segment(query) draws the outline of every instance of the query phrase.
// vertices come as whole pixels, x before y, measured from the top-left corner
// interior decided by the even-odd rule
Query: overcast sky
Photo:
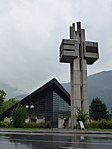
[[[10,84],[10,85],[25,91],[29,92],[39,87],[54,77],[62,83],[65,82],[69,82],[69,64],[65,64],[59,63],[59,46],[62,38],[69,38],[69,27],[73,22],[80,21],[82,22],[82,26],[86,29],[86,40],[97,41],[99,44],[100,59],[93,65],[88,67],[88,75],[90,75],[101,71],[112,70],[112,0],[0,0],[0,81]]]

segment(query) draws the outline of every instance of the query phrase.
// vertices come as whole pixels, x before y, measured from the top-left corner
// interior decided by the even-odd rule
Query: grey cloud
[[[73,22],[81,20],[83,26],[86,30],[87,35],[87,39],[92,40],[98,41],[100,44],[100,54],[102,59],[95,63],[93,66],[89,67],[88,74],[94,73],[104,69],[110,65],[111,61],[109,55],[111,54],[111,28],[112,24],[111,17],[111,10],[112,2],[108,0],[106,1],[102,0],[91,0],[93,1],[85,0],[77,1],[71,0],[54,1],[48,0],[44,1],[36,0],[10,0],[12,1],[4,0],[5,1],[0,0],[0,63],[0,70],[1,68],[0,80],[4,81],[23,90],[30,91],[41,85],[50,79],[55,77],[61,82],[69,82],[69,64],[59,64],[59,45],[62,38],[69,38],[69,27]],[[106,58],[105,55],[109,57],[109,59],[104,62]],[[108,48],[108,52],[104,49]]]

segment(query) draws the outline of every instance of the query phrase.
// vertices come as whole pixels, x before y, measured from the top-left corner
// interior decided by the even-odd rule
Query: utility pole
[[[99,58],[98,47],[98,43],[96,42],[85,41],[85,29],[81,29],[81,22],[76,22],[76,26],[78,27],[75,27],[75,23],[72,24],[72,26],[70,26],[70,39],[62,39],[62,41],[60,47],[60,62],[65,63],[70,63],[70,69],[71,87],[71,125],[73,129],[76,124],[77,119],[76,121],[77,108],[79,108],[84,112],[89,114],[89,110],[88,93],[87,72],[87,64],[91,65]]]

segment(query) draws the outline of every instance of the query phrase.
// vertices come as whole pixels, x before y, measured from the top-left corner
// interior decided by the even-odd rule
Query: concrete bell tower
[[[72,26],[70,26],[70,39],[62,39],[62,41],[60,47],[60,62],[63,63],[70,63],[70,68],[71,86],[71,125],[73,129],[76,124],[76,120],[77,108],[80,108],[83,112],[87,113],[88,112],[89,114],[89,107],[88,96],[88,92],[87,73],[87,64],[91,65],[99,58],[98,47],[98,43],[96,42],[85,41],[85,30],[83,29],[81,29],[81,22],[76,22],[76,26],[75,28],[75,23],[72,24]]]

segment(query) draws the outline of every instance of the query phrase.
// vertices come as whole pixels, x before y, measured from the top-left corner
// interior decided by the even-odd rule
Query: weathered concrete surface
[[[70,39],[63,39],[61,43],[60,50],[60,62],[65,63],[70,63],[70,69],[71,87],[71,125],[73,129],[75,125],[76,127],[76,122],[77,108],[84,112],[89,114],[89,110],[88,93],[87,72],[87,64],[91,65],[99,58],[98,47],[98,43],[96,42],[85,41],[85,30],[81,28],[81,22],[76,22],[77,28],[75,28],[75,23],[72,24],[72,26],[70,26]]]

